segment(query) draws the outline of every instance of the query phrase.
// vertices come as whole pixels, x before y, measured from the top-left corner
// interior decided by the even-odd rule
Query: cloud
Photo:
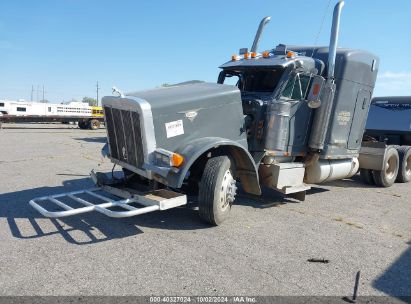
[[[396,72],[389,71],[385,71],[378,75],[375,89],[374,96],[411,96],[411,72],[406,71]]]

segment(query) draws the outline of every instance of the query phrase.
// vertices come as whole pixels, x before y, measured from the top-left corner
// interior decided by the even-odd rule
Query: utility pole
[[[36,96],[37,94],[37,100],[35,101],[39,102],[39,85],[37,85]]]
[[[97,102],[97,106],[99,106],[99,89],[100,89],[98,81],[97,82],[96,86],[97,100],[96,98]]]
[[[31,97],[30,101],[33,101],[33,99],[34,87],[32,84],[31,93]]]
[[[45,98],[44,93],[45,95],[44,88],[44,84],[42,87],[42,97],[43,103],[45,99],[43,98]]]

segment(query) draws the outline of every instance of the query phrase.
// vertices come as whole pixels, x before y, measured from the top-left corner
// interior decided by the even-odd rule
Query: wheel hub
[[[235,198],[237,188],[236,186],[236,182],[233,177],[230,170],[227,170],[224,175],[220,192],[220,198],[221,206],[223,210],[229,207],[233,202]]]
[[[391,179],[394,176],[395,172],[395,168],[397,167],[397,163],[395,157],[390,157],[387,162],[386,165],[385,169],[387,177]]]

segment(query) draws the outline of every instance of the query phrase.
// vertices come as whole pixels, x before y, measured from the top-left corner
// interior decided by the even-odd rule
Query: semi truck
[[[379,60],[377,56],[367,51],[337,47],[341,12],[345,1],[340,1],[335,5],[329,46],[319,47],[280,44],[275,48],[260,52],[258,47],[264,28],[271,19],[267,16],[260,23],[251,48],[243,48],[222,65],[217,83],[194,81],[155,89],[124,94],[118,88],[115,95],[102,98],[108,143],[104,151],[114,165],[122,168],[123,177],[92,171],[91,177],[96,184],[95,188],[33,199],[29,203],[46,217],[59,217],[94,211],[113,217],[126,217],[159,210],[164,210],[187,204],[187,197],[197,197],[199,216],[211,225],[219,225],[228,217],[239,187],[246,193],[261,195],[261,187],[268,187],[302,202],[311,185],[352,177],[360,169],[371,170],[377,180],[385,178],[388,182],[380,185],[389,186],[392,180],[391,153],[396,149],[389,145],[363,140],[364,129],[378,70]],[[73,208],[62,201],[64,196],[80,204],[81,208]],[[53,203],[60,209],[52,210],[43,207],[43,200]]]

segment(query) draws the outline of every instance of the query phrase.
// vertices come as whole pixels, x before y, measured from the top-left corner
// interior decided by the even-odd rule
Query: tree
[[[86,97],[85,96],[82,100],[83,103],[87,103],[91,106],[97,106],[97,100],[94,98]]]

